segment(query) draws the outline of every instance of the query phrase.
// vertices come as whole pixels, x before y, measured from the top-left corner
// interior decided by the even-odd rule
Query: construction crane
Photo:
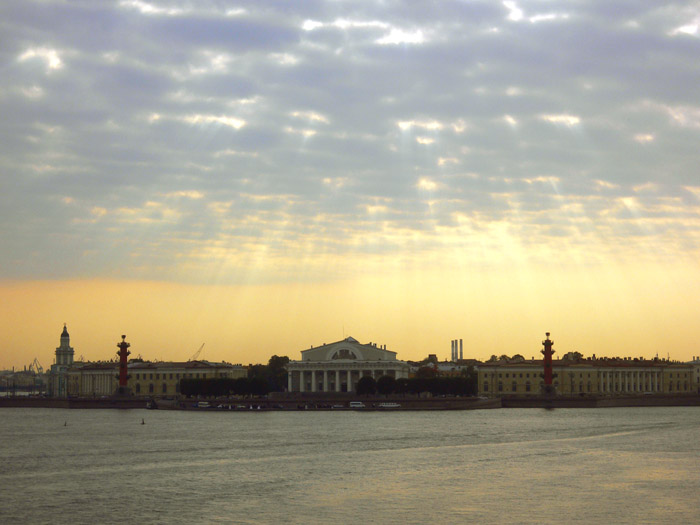
[[[29,366],[29,371],[33,372],[36,374],[41,374],[44,372],[43,368],[35,357],[33,361]]]
[[[202,351],[203,347],[204,347],[205,343],[202,343],[202,344],[197,351],[188,361],[196,361]]]

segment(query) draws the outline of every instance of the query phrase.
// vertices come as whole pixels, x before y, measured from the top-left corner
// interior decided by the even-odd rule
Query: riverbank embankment
[[[398,410],[464,410],[510,408],[590,408],[623,407],[686,406],[700,406],[700,395],[651,395],[608,397],[584,396],[571,397],[555,396],[505,396],[501,398],[466,397],[437,397],[427,398],[415,396],[400,397],[325,395],[307,393],[303,394],[277,394],[260,398],[233,398],[201,400],[191,399],[159,399],[153,400],[137,397],[65,398],[61,399],[35,396],[0,397],[0,407],[92,409],[135,409],[152,408],[178,410],[346,410],[352,409],[393,411]]]

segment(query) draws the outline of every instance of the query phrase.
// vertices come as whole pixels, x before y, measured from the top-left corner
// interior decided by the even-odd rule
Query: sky
[[[449,358],[451,339],[463,339],[465,357],[485,359],[494,354],[537,356],[546,331],[551,332],[557,352],[688,360],[700,353],[700,98],[700,2],[602,1],[311,1],[299,2],[8,0],[0,4],[0,325],[4,337],[0,368],[27,365],[36,357],[45,368],[51,364],[65,322],[78,359],[113,359],[121,334],[126,334],[133,353],[147,359],[188,360],[204,344],[199,358],[240,363],[266,362],[273,353],[299,359],[301,350],[347,337],[385,345],[402,359]]]

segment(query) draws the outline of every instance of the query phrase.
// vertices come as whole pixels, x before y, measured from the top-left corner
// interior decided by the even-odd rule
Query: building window
[[[503,385],[500,381],[498,384],[498,390],[499,392],[503,391]]]
[[[149,379],[153,379],[153,374],[151,374],[153,373],[149,374]]]
[[[517,384],[514,380],[512,383],[512,392],[516,392],[517,390]]]
[[[488,383],[484,383],[484,390],[486,393],[489,389],[488,387]]]
[[[168,384],[164,383],[162,385],[162,393],[167,393],[167,385]]]
[[[140,387],[140,383],[137,383],[135,389],[136,393],[140,393],[141,389]]]
[[[173,380],[171,379],[173,379],[173,375],[171,372],[169,375],[169,379]]]
[[[150,383],[149,386],[149,393],[153,393],[154,391],[154,387],[153,383]]]
[[[531,390],[531,385],[529,381],[527,381],[525,385],[525,388],[526,392],[530,392]]]

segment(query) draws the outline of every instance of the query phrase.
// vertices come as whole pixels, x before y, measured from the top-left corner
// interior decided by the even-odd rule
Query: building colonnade
[[[385,368],[380,365],[374,366],[365,363],[360,367],[353,367],[349,366],[331,369],[310,367],[306,370],[289,370],[288,377],[288,391],[311,392],[351,392],[356,391],[356,384],[363,377],[371,377],[376,380],[385,375],[398,379],[408,377],[408,372],[398,368]]]
[[[599,377],[599,392],[604,393],[627,392],[631,393],[638,392],[659,392],[664,390],[663,385],[663,374],[659,371],[630,371],[608,370],[600,372]]]

